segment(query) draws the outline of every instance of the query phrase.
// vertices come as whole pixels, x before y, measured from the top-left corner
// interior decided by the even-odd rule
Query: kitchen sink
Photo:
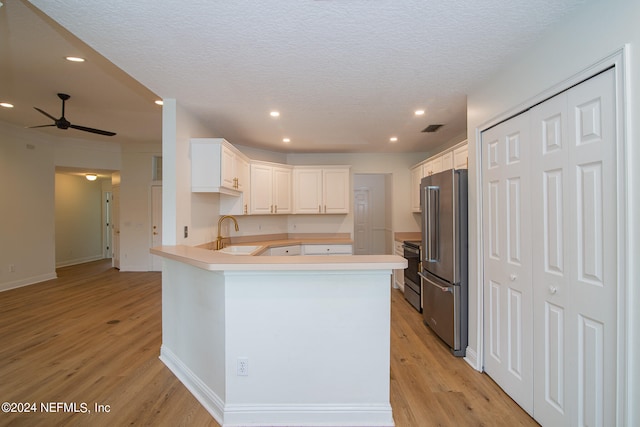
[[[222,253],[236,255],[249,255],[259,248],[261,246],[241,245],[231,245],[233,246],[228,246],[224,248],[217,251]]]

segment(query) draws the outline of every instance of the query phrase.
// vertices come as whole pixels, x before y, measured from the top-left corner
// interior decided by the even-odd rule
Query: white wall
[[[129,145],[123,152],[118,141],[100,143],[70,137],[63,131],[60,137],[47,136],[40,132],[21,128],[0,121],[0,195],[3,199],[0,209],[0,240],[0,290],[36,283],[56,277],[56,232],[60,235],[70,221],[62,218],[56,231],[55,181],[55,167],[59,166],[75,168],[122,171],[121,194],[123,198],[120,217],[131,225],[129,230],[122,234],[121,249],[128,256],[121,264],[122,269],[145,270],[149,269],[150,220],[149,207],[149,186],[151,182],[151,155],[161,153],[161,145]],[[58,259],[60,265],[94,258],[94,248],[75,242],[64,242],[59,246],[63,252]],[[100,224],[95,232],[102,233]]]
[[[97,260],[103,258],[102,237],[102,182],[98,180],[91,182],[82,176],[57,173],[55,173],[55,263],[56,267],[71,265]]]
[[[53,145],[46,140],[15,126],[0,121],[0,219],[0,290],[8,289],[50,279],[55,277],[54,195],[54,162]]]
[[[636,310],[640,299],[640,267],[637,262],[640,257],[640,229],[635,219],[640,218],[640,168],[635,167],[640,161],[640,140],[638,136],[638,124],[640,120],[640,56],[636,53],[640,47],[640,27],[637,20],[640,15],[640,2],[633,0],[611,0],[592,2],[549,32],[538,43],[523,51],[519,57],[514,58],[511,66],[500,71],[488,81],[474,89],[468,96],[470,223],[470,320],[477,319],[477,324],[470,324],[469,346],[474,352],[481,348],[478,330],[481,324],[477,308],[481,302],[479,265],[481,261],[478,245],[480,225],[477,220],[480,210],[479,201],[481,193],[478,187],[479,153],[479,132],[486,124],[529,105],[538,95],[554,87],[622,48],[628,42],[630,46],[628,84],[629,89],[627,126],[628,150],[623,157],[628,172],[627,189],[627,213],[628,223],[626,248],[630,262],[626,269],[628,294],[621,296],[622,301],[626,301],[628,320],[621,328],[627,332],[627,373],[628,383],[626,404],[629,417],[625,421],[627,425],[640,425],[640,367],[640,311]]]
[[[204,127],[201,122],[190,114],[173,99],[164,99],[163,110],[163,140],[162,144],[163,166],[163,245],[197,245],[212,241],[212,230],[216,227],[219,216],[219,194],[197,194],[191,192],[191,169],[190,138],[197,138],[210,137],[212,133]],[[188,227],[188,236],[184,237],[184,226]]]

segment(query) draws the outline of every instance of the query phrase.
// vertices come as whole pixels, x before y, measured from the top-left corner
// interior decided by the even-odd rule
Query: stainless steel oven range
[[[415,309],[421,312],[421,282],[419,274],[419,267],[421,260],[421,241],[403,241],[403,255],[407,260],[408,266],[404,271],[404,297]]]

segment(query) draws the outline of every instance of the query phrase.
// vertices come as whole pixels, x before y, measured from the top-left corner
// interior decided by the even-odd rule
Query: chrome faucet
[[[223,238],[221,234],[221,225],[224,220],[228,218],[232,219],[235,225],[235,230],[239,232],[239,227],[237,221],[235,217],[231,215],[225,215],[221,217],[220,218],[218,222],[218,231],[216,243],[216,250],[218,250],[223,249],[224,245],[223,244]]]

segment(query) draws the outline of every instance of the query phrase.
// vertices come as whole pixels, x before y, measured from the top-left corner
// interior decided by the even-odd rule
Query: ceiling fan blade
[[[46,116],[55,121],[57,121],[57,119],[41,109],[34,107],[34,109]]]
[[[101,130],[87,127],[76,125],[71,124],[69,127],[75,129],[79,130],[107,136],[112,136],[116,135],[116,133],[108,131]]]
[[[54,127],[57,125],[53,124],[48,124],[50,125],[45,125],[33,126],[27,127],[30,128],[35,128],[50,127]]]

